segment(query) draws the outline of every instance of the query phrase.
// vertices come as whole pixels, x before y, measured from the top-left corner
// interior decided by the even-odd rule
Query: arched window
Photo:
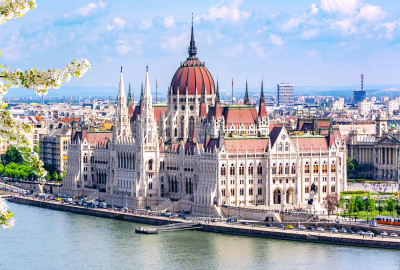
[[[296,174],[296,167],[295,163],[292,163],[291,170],[291,174]]]
[[[184,126],[185,128],[184,121],[184,117],[181,118],[181,124],[180,122],[181,127],[180,136],[182,138],[184,138]]]
[[[326,194],[327,189],[326,185],[324,185],[322,190],[324,194],[325,192]]]
[[[310,171],[310,167],[308,162],[307,161],[304,168],[304,172],[307,173],[311,172]]]
[[[325,173],[327,172],[327,166],[326,161],[324,161],[322,167],[322,172]]]
[[[148,163],[148,170],[151,171],[153,170],[153,161],[151,158]]]
[[[283,174],[283,166],[281,162],[279,165],[279,170],[278,174]]]
[[[305,188],[305,193],[309,193],[309,187],[307,185]]]
[[[230,169],[230,174],[231,176],[235,175],[235,169],[234,164],[231,164]]]
[[[240,164],[239,169],[239,175],[244,175],[244,169],[243,164]]]
[[[262,175],[263,171],[261,163],[259,163],[257,169],[257,173],[258,175]]]
[[[193,137],[194,129],[194,118],[192,117],[190,117],[189,122],[189,137],[193,138],[191,137]]]
[[[244,188],[240,188],[240,195],[243,196],[244,194]]]
[[[174,137],[177,137],[177,128],[175,128],[174,131]]]
[[[331,165],[331,172],[336,172],[336,166],[334,160]]]
[[[227,196],[226,195],[225,189],[222,189],[221,191],[221,195],[223,196]]]
[[[287,162],[285,165],[285,174],[289,174],[289,165]]]
[[[232,188],[230,191],[232,197],[233,196],[235,195],[235,189]]]
[[[253,175],[253,166],[251,163],[248,168],[248,175]]]
[[[249,188],[249,195],[253,195],[253,188]]]
[[[225,164],[222,164],[221,169],[221,176],[225,176],[226,174],[226,169]]]
[[[276,150],[281,151],[283,150],[283,146],[282,143],[279,143],[278,145],[278,149]]]
[[[313,169],[313,173],[318,173],[319,169],[318,171],[318,163],[316,162],[314,162]]]
[[[274,163],[272,167],[272,174],[276,174],[276,164]]]
[[[285,145],[285,150],[286,152],[289,151],[289,144],[287,142]]]
[[[336,192],[335,185],[331,186],[331,191],[332,193]]]
[[[150,187],[147,189],[151,190],[152,188],[152,182],[149,182],[148,186]]]
[[[87,153],[85,153],[83,159],[83,163],[86,164],[88,163],[88,158]]]

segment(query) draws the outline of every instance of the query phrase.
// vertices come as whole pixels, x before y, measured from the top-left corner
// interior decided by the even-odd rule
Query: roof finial
[[[197,59],[196,55],[197,53],[197,47],[195,45],[194,35],[193,26],[193,12],[192,14],[192,18],[191,33],[191,37],[190,44],[188,49],[189,57],[188,59]]]
[[[216,102],[220,102],[219,89],[218,77],[217,76],[217,80],[216,95]]]
[[[247,76],[246,79],[246,90],[245,94],[244,103],[245,105],[249,105],[250,101],[249,103],[249,98],[248,89]]]
[[[263,83],[263,78],[262,76],[261,89],[261,93],[260,98],[263,99],[264,99]]]
[[[122,64],[121,66],[121,74],[122,72]]]
[[[146,63],[146,72],[148,72],[148,65]]]

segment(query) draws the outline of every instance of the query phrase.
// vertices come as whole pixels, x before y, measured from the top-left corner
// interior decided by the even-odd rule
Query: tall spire
[[[217,82],[216,95],[216,102],[220,102],[219,89],[219,85],[218,80],[217,78]]]
[[[132,103],[131,87],[130,82],[129,81],[129,86],[128,97],[128,101],[127,99],[128,104],[131,103]]]
[[[197,47],[195,45],[194,35],[193,26],[193,12],[192,14],[192,18],[191,33],[191,37],[190,44],[188,49],[189,57],[188,59],[197,59],[196,55],[197,53]]]
[[[119,87],[118,100],[119,102],[122,98],[125,99],[126,99],[124,87],[123,76],[122,70],[122,66],[121,65],[120,80]]]
[[[263,79],[262,77],[261,87],[261,91],[260,100],[261,102],[265,102],[265,100],[263,88]]]
[[[144,95],[146,98],[150,97],[150,86],[148,72],[148,66],[146,66],[146,70],[145,85],[145,90]]]
[[[249,101],[248,87],[247,78],[246,79],[246,90],[244,99],[244,103],[245,105],[249,105],[250,104]]]

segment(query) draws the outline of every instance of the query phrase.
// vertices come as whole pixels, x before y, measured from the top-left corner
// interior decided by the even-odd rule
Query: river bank
[[[400,239],[382,238],[378,237],[370,238],[363,238],[357,235],[337,234],[333,234],[321,232],[293,230],[283,230],[275,227],[269,228],[251,225],[233,224],[221,222],[212,223],[201,221],[202,228],[196,229],[201,231],[237,235],[277,239],[286,240],[340,245],[364,247],[392,249],[400,249]],[[24,197],[15,196],[8,199],[13,202],[28,205],[79,214],[88,215],[105,218],[122,220],[139,223],[153,225],[162,225],[181,222],[192,222],[194,221],[179,219],[170,219],[166,217],[142,214],[124,213],[105,209],[91,208],[54,202],[40,200]]]

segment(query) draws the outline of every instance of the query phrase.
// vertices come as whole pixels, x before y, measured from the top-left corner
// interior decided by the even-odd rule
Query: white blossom
[[[5,229],[7,228],[11,229],[15,224],[15,218],[14,220],[13,215],[8,209],[8,207],[4,200],[0,196],[0,226]]]
[[[36,0],[4,0],[0,2],[0,25],[5,23],[6,22],[10,19],[17,17],[19,17],[19,18],[24,16],[26,12],[36,7]]]

